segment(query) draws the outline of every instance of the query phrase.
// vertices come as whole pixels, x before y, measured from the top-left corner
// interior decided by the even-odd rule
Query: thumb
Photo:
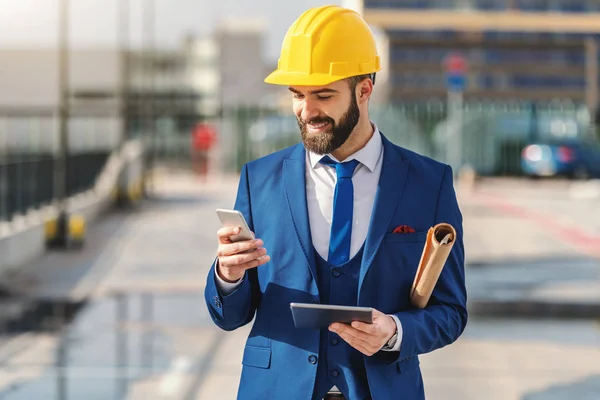
[[[373,312],[374,319],[375,318],[380,317],[386,315],[384,314],[378,310],[374,309]]]

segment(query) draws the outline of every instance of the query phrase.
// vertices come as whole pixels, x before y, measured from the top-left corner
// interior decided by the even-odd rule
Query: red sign
[[[447,72],[453,74],[460,74],[465,73],[467,66],[466,61],[464,57],[457,53],[451,53],[446,59],[444,64]]]

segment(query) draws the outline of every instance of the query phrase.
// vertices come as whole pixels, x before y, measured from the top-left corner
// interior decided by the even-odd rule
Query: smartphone
[[[219,219],[223,227],[240,227],[241,229],[238,235],[232,235],[230,238],[232,242],[247,240],[251,240],[255,238],[253,234],[249,228],[247,223],[242,213],[236,210],[222,209],[217,209],[216,212]]]

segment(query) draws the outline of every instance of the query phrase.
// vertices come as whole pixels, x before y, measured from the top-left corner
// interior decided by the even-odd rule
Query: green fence
[[[523,147],[532,142],[582,137],[596,132],[586,107],[578,107],[567,101],[533,105],[520,103],[510,104],[477,103],[464,105],[460,133],[457,140],[461,158],[453,158],[450,150],[455,142],[452,137],[445,104],[440,102],[410,106],[370,106],[370,116],[381,131],[394,143],[451,165],[455,168],[469,164],[481,175],[497,175],[512,176],[521,175],[520,158]],[[230,172],[238,171],[244,163],[296,143],[301,139],[294,115],[253,107],[236,107],[226,111],[219,123],[220,144],[218,157],[220,168]]]

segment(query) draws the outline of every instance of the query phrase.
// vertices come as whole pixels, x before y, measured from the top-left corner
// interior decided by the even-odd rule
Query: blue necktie
[[[349,260],[353,219],[353,204],[354,202],[352,176],[355,169],[359,162],[356,160],[340,163],[334,161],[330,158],[326,156],[319,161],[336,168],[337,180],[334,195],[332,225],[331,225],[328,261],[330,264],[339,265],[344,263]]]

